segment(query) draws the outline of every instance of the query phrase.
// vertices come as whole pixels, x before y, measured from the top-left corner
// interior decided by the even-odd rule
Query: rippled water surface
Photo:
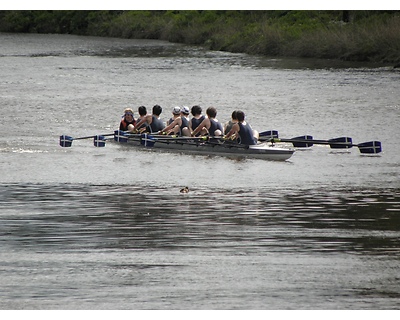
[[[51,35],[0,34],[1,97],[0,164],[0,309],[398,309],[400,305],[400,214],[399,87],[400,73],[389,67],[365,66],[321,60],[272,59],[220,52],[162,42]],[[65,134],[77,137],[111,132],[117,127],[124,107],[146,105],[149,109],[156,103],[162,106],[164,119],[169,118],[172,106],[200,104],[205,109],[211,105],[217,107],[220,121],[227,121],[233,109],[243,109],[253,127],[260,131],[274,129],[287,138],[308,134],[319,140],[349,135],[357,143],[374,140],[382,141],[383,153],[377,156],[360,155],[357,146],[343,153],[318,144],[307,150],[297,150],[289,161],[240,160],[142,151],[110,143],[104,148],[95,148],[90,140],[75,140],[71,149],[58,146],[58,135]],[[189,186],[189,194],[179,193],[183,186]]]

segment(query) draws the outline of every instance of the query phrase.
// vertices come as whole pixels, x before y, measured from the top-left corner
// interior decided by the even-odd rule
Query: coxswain
[[[124,114],[122,120],[121,119],[119,130],[124,131],[132,131],[134,128],[135,123],[136,125],[136,121],[134,118],[134,114],[132,109],[131,108],[127,108],[124,110]]]

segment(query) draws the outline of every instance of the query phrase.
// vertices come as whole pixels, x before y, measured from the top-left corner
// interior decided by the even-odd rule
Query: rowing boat
[[[212,156],[214,155],[232,158],[250,158],[268,160],[275,160],[284,161],[289,159],[296,150],[293,148],[308,149],[315,144],[329,145],[332,149],[349,149],[353,147],[357,147],[362,155],[369,155],[373,156],[380,155],[382,151],[382,145],[380,141],[372,141],[356,144],[352,143],[352,138],[348,137],[342,137],[326,140],[318,140],[309,135],[297,137],[289,139],[285,138],[280,138],[276,130],[265,131],[260,133],[259,143],[255,145],[242,145],[220,137],[181,137],[147,134],[134,134],[123,131],[117,130],[112,133],[100,135],[88,136],[75,138],[65,135],[60,136],[60,147],[71,147],[74,140],[88,139],[93,138],[95,147],[104,147],[108,136],[114,136],[111,140],[124,145],[145,150],[175,152],[186,154]],[[280,142],[287,143],[291,143],[293,147],[288,147],[275,144]]]
[[[183,137],[171,137],[165,136],[144,134],[140,135],[130,134],[117,130],[114,134],[114,139],[112,141],[131,147],[148,150],[157,151],[180,153],[184,154],[210,156],[222,156],[236,159],[245,158],[269,160],[284,161],[289,159],[293,154],[295,149],[283,147],[266,143],[262,143],[248,146],[228,141],[220,141],[216,139],[209,139],[205,141],[203,137],[199,138]],[[106,139],[101,139],[97,142],[100,144]]]

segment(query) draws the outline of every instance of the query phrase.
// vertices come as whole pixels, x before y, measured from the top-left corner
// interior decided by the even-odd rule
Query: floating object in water
[[[188,193],[189,192],[189,188],[187,187],[185,187],[181,189],[180,192],[181,193]]]

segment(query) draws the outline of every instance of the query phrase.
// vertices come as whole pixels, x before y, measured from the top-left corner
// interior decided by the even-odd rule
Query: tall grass
[[[300,37],[282,48],[281,54],[291,56],[326,58],[335,58],[345,60],[370,61],[393,62],[400,62],[400,16],[390,17],[387,21],[369,21],[369,23],[355,24],[332,24],[323,29],[304,34]]]

